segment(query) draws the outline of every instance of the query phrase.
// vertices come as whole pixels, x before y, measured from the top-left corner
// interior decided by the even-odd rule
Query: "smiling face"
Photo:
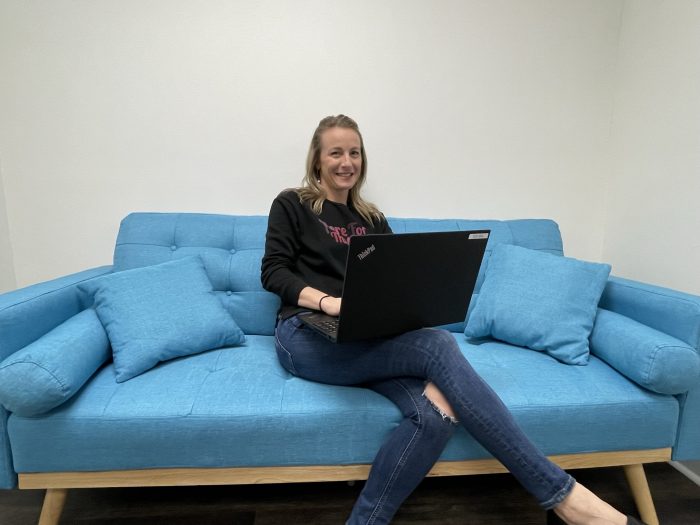
[[[325,192],[327,199],[337,203],[347,204],[348,194],[358,181],[361,175],[362,163],[362,146],[360,136],[352,129],[340,127],[333,127],[324,131],[320,138],[320,146],[319,159],[317,167],[320,179],[320,185]]]

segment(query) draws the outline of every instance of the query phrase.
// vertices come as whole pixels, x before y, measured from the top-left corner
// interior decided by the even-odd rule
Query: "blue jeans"
[[[449,401],[461,425],[514,475],[545,509],[553,508],[567,496],[575,482],[573,478],[546,458],[529,440],[519,427],[502,401],[474,370],[462,354],[452,334],[439,329],[421,329],[393,337],[355,343],[334,344],[303,325],[296,316],[278,323],[276,331],[276,349],[281,365],[293,375],[313,381],[337,385],[370,387],[393,401],[403,413],[405,419],[391,434],[378,453],[372,465],[369,477],[352,511],[348,524],[388,524],[399,507],[422,480],[438,459],[454,430],[454,423],[441,415],[422,394],[426,380],[432,381]]]

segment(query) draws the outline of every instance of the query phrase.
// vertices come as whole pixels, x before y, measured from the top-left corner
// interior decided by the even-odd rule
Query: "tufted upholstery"
[[[231,216],[206,214],[134,213],[129,215],[122,221],[116,244],[114,256],[114,270],[118,271],[160,263],[175,259],[199,254],[204,261],[207,272],[218,297],[246,334],[272,335],[274,329],[275,314],[279,306],[279,300],[275,295],[263,290],[260,280],[260,268],[264,247],[267,216]]]
[[[274,331],[275,314],[279,306],[279,298],[263,289],[259,278],[267,225],[267,216],[235,216],[208,214],[146,213],[132,213],[122,221],[117,239],[114,257],[114,271],[118,271],[160,263],[197,254],[203,258],[210,279],[219,298],[245,333],[255,335],[271,335]],[[509,243],[558,254],[563,254],[560,232],[555,222],[548,220],[474,221],[460,220],[409,219],[390,218],[389,223],[395,233],[484,229],[490,229],[492,233],[475,291],[480,287],[493,243]],[[455,325],[452,329],[456,331],[464,330],[462,325]]]

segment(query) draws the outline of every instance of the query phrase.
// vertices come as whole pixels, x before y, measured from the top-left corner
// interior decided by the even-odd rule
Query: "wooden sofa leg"
[[[643,464],[636,464],[632,465],[627,465],[623,467],[634,499],[642,521],[650,525],[659,525],[659,522],[643,466]]]
[[[39,520],[39,525],[58,525],[65,503],[68,491],[67,489],[47,489]]]

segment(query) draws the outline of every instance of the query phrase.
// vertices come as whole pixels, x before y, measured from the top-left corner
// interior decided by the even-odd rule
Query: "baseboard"
[[[692,481],[697,485],[700,486],[700,475],[692,470],[681,463],[676,461],[669,461],[669,464],[688,478]]]

